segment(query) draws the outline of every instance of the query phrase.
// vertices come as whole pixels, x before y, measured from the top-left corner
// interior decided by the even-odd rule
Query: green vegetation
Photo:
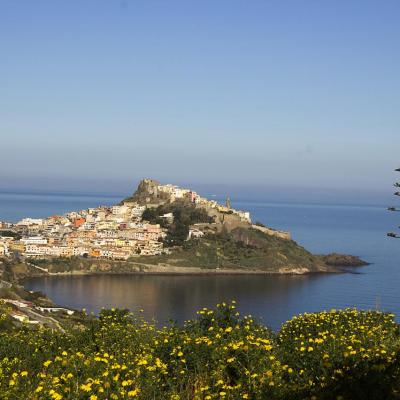
[[[399,328],[392,315],[371,311],[343,310],[301,315],[286,323],[277,334],[248,317],[240,317],[233,302],[219,304],[216,310],[203,309],[198,312],[198,317],[180,327],[175,325],[159,328],[124,310],[103,310],[99,318],[87,317],[78,329],[71,326],[65,334],[47,329],[12,328],[5,305],[0,305],[0,391],[2,399],[69,399],[78,400],[129,399],[204,400],[221,399],[288,400],[316,399],[367,400],[398,399],[400,395],[400,341]]]
[[[31,292],[25,289],[19,285],[15,284],[10,287],[0,287],[0,299],[3,298],[15,300],[23,300],[27,301],[32,302],[38,305],[49,305],[50,301],[43,293],[39,292]]]
[[[330,253],[332,254],[322,255],[320,256],[321,260],[328,265],[332,266],[347,267],[345,266],[351,267],[362,266],[369,265],[369,264],[361,259],[357,256],[347,255],[335,253]]]
[[[114,273],[119,274],[137,272],[141,271],[140,267],[135,263],[130,261],[123,261],[78,257],[71,257],[67,258],[59,257],[47,259],[40,259],[32,260],[31,263],[48,270],[49,273]],[[45,274],[45,272],[35,270],[35,274]]]
[[[143,220],[159,224],[167,229],[167,235],[164,241],[166,246],[181,246],[187,239],[189,231],[189,226],[198,223],[212,223],[214,219],[207,214],[206,210],[196,207],[187,201],[176,201],[173,203],[169,203],[161,205],[156,208],[147,208],[142,216]],[[173,217],[173,221],[171,222],[161,216],[172,213]]]
[[[48,271],[53,273],[68,272],[80,271],[86,268],[90,269],[90,265],[94,261],[81,257],[76,256],[72,257],[57,257],[42,259],[37,259],[30,261],[30,263],[41,267],[41,268],[48,269]]]
[[[17,240],[21,239],[23,237],[17,232],[15,232],[11,230],[0,230],[0,236],[3,237],[11,237]]]
[[[24,263],[15,258],[14,260],[7,258],[0,258],[0,275],[2,280],[10,282],[14,282],[21,278],[23,278],[29,275],[29,267]]]
[[[310,272],[315,271],[324,266],[323,262],[293,241],[267,235],[255,229],[237,228],[229,233],[209,234],[198,240],[186,241],[181,249],[177,249],[171,254],[156,256],[149,256],[137,258],[142,262],[153,263],[165,263],[176,266],[197,267],[213,269],[217,268],[246,269],[255,269],[276,272],[280,268],[308,268]]]

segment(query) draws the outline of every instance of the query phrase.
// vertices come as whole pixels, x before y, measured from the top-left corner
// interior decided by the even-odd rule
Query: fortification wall
[[[291,237],[290,232],[275,230],[271,228],[259,226],[260,225],[252,225],[252,228],[259,230],[264,233],[268,235],[278,237],[282,239],[289,240],[291,240]]]

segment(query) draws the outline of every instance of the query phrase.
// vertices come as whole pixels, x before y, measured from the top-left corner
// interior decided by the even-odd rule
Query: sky
[[[396,174],[392,171],[400,165],[400,25],[398,21],[400,2],[396,0],[278,1],[203,1],[1,0],[0,5],[0,188],[91,190],[128,190],[142,177],[152,177],[164,182],[262,187],[347,191],[355,196],[360,192],[389,193]]]

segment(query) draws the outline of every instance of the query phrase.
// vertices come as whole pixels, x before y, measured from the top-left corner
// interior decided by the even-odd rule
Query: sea
[[[240,313],[253,316],[276,331],[283,322],[298,314],[343,308],[376,309],[400,315],[400,240],[388,238],[385,233],[396,229],[396,215],[387,211],[383,205],[353,205],[270,202],[266,199],[244,196],[231,200],[234,208],[250,211],[253,219],[273,228],[290,231],[294,240],[315,254],[335,252],[357,255],[371,264],[364,267],[350,268],[347,273],[333,274],[315,274],[300,276],[262,276],[224,275],[218,276],[128,275],[67,276],[34,278],[24,282],[27,289],[45,292],[56,304],[77,309],[83,309],[97,314],[103,308],[119,307],[126,308],[162,325],[172,321],[180,323],[196,316],[196,310],[205,307],[212,307],[223,301],[237,300]],[[125,196],[90,193],[61,193],[0,191],[0,221],[17,221],[25,217],[42,217],[103,205],[110,205],[118,202]]]

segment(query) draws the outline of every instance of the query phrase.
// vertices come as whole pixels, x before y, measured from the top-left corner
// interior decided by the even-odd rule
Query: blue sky
[[[1,0],[0,5],[0,187],[57,186],[80,190],[89,182],[112,182],[123,190],[141,177],[154,177],[163,181],[330,189],[388,191],[396,176],[392,171],[400,162],[400,77],[400,25],[398,21],[400,1],[381,1],[188,1],[37,1]]]

